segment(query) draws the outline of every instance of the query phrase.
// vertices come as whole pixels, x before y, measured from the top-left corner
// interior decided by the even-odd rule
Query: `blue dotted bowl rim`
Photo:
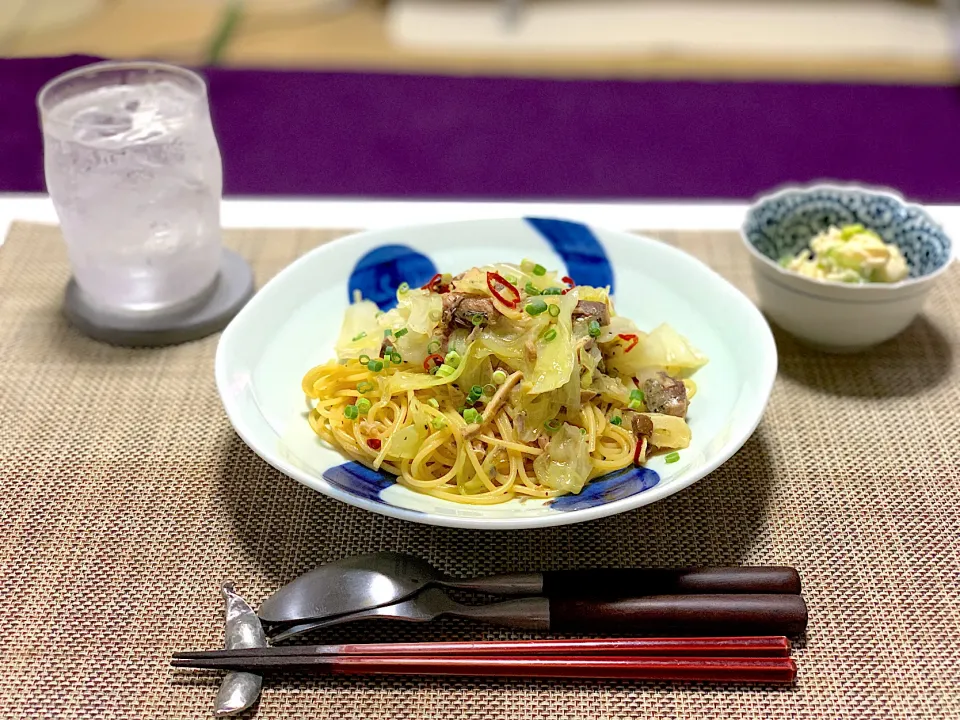
[[[909,202],[898,191],[888,188],[867,186],[856,184],[830,183],[814,183],[806,185],[789,185],[759,196],[750,204],[740,229],[740,236],[748,251],[754,256],[779,274],[800,280],[815,286],[830,286],[844,289],[852,293],[865,290],[878,291],[893,291],[922,283],[926,283],[946,271],[956,258],[951,238],[939,223],[933,219],[923,206]],[[934,270],[918,277],[911,277],[895,283],[872,283],[854,284],[837,281],[811,278],[781,267],[778,263],[760,252],[754,245],[747,233],[747,228],[753,217],[760,209],[790,196],[811,194],[824,191],[830,191],[891,199],[902,207],[911,209],[920,215],[943,236],[949,252],[947,260]]]

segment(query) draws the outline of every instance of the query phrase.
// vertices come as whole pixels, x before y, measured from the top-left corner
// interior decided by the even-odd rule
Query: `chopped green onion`
[[[446,426],[446,421],[443,417],[437,416],[432,419],[431,423],[433,428],[439,430]]]
[[[435,322],[441,320],[441,311],[434,309],[429,311],[428,315],[429,319]]]
[[[532,270],[533,274],[537,276],[542,276],[546,274],[546,268],[541,265],[536,264]]]
[[[586,435],[587,432],[585,428],[580,428],[580,431],[581,435]]]
[[[384,338],[391,336],[392,332],[392,330],[390,329],[385,329],[383,335],[384,333]]]
[[[407,334],[409,330],[405,328],[401,328],[394,333],[394,337],[396,338],[400,338]]]
[[[594,319],[589,322],[588,327],[588,332],[590,336],[595,338],[599,336],[601,331],[600,326],[598,321]]]
[[[390,355],[390,359],[393,363],[398,365],[403,362],[402,356],[396,352],[392,352]]]
[[[499,385],[504,383],[507,378],[507,374],[502,370],[497,369],[492,375],[492,379],[493,383]]]
[[[610,419],[610,423],[613,425],[620,426],[622,423],[622,418],[619,416],[615,416]]]
[[[406,282],[402,282],[399,286],[397,290],[398,294],[402,295],[407,293],[410,289],[410,285]]]
[[[511,275],[507,275],[503,278],[513,285],[516,285],[518,281],[518,277]]]
[[[357,384],[357,389],[359,393],[363,394],[373,390],[374,386],[371,382],[364,380]]]
[[[479,326],[483,324],[486,319],[484,315],[480,313],[476,313],[471,317],[471,321],[474,326]]]
[[[842,240],[847,240],[857,234],[866,232],[866,228],[861,224],[851,224],[840,227],[840,232]]]
[[[480,417],[480,413],[476,410],[472,408],[465,408],[463,412],[463,416],[465,420],[469,423],[476,423]]]
[[[359,398],[356,404],[356,406],[360,414],[366,414],[370,409],[372,404],[370,400],[366,398]]]
[[[356,419],[359,415],[359,410],[357,405],[347,405],[344,409],[344,416],[348,419]]]
[[[469,395],[478,398],[483,394],[483,388],[479,385],[472,385]]]
[[[462,358],[458,352],[454,350],[450,350],[446,355],[444,361],[447,364],[455,368],[459,366]]]
[[[428,402],[428,404],[437,409],[439,409],[439,403],[437,399],[435,398],[429,398],[427,402]]]
[[[546,342],[550,342],[557,338],[557,333],[556,329],[551,327],[544,334],[543,332],[542,339]]]
[[[628,408],[632,410],[640,410],[643,406],[641,400],[631,399],[628,404]]]
[[[362,339],[366,337],[367,333],[364,331],[362,331],[351,339],[355,342]]]
[[[679,452],[672,452],[665,457],[665,462],[669,464],[679,461],[680,457]]]
[[[536,316],[547,310],[547,306],[546,302],[539,298],[535,298],[526,303],[525,309],[528,314],[532,316]]]
[[[489,383],[483,386],[483,394],[492,397],[496,392],[496,386]]]
[[[525,286],[524,290],[528,295],[535,296],[540,295],[540,290],[530,282],[528,281]]]
[[[543,290],[542,290],[540,294],[546,296],[557,296],[562,295],[562,288],[556,287],[549,287]]]
[[[436,375],[443,377],[448,377],[454,374],[455,368],[448,364],[444,363],[437,367]]]
[[[562,424],[558,419],[554,418],[549,420],[545,421],[544,425],[544,429],[549,433],[553,433],[559,430]]]
[[[630,400],[638,400],[643,401],[645,398],[644,393],[638,389],[633,389],[630,394]]]
[[[555,318],[559,316],[560,312],[560,307],[556,304],[551,304],[548,309],[548,312],[550,316]]]
[[[792,263],[793,259],[791,256],[787,255],[781,257],[778,262],[781,267],[786,268]]]
[[[370,361],[370,356],[366,354],[361,354],[358,359],[361,364],[363,365],[367,365]]]
[[[441,345],[440,341],[436,340],[432,340],[428,343],[427,350],[430,355],[436,353],[439,349]]]
[[[521,269],[525,272],[532,272],[536,264],[531,260],[525,258],[521,263]]]
[[[384,366],[382,360],[370,360],[367,365],[368,369],[372,372],[380,372]]]

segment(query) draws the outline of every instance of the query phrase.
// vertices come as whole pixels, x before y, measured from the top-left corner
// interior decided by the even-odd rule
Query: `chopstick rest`
[[[225,603],[225,652],[260,650],[268,647],[260,621],[247,603],[236,591],[232,583],[226,582],[220,587]],[[240,671],[230,671],[223,679],[215,701],[215,715],[220,716],[234,715],[244,711],[255,704],[259,698],[262,686],[262,679],[259,674]]]

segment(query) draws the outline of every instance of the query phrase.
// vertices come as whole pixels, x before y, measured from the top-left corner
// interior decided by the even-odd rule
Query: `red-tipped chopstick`
[[[788,657],[790,642],[784,637],[751,637],[747,638],[635,638],[604,640],[543,640],[445,643],[412,643],[316,646],[185,652],[176,654],[172,662],[175,667],[247,671],[258,673],[270,670],[295,670],[327,675],[413,674],[443,676],[576,678],[731,682],[746,683],[791,683],[796,677],[796,664]]]
[[[500,657],[468,656],[433,657],[405,656],[293,656],[253,657],[229,660],[173,660],[175,667],[235,670],[258,673],[268,670],[306,671],[323,675],[405,675],[542,678],[610,679],[728,682],[774,684],[792,683],[796,676],[796,665],[792,659],[779,657],[761,658],[683,657],[511,656]]]
[[[789,640],[782,636],[759,636],[753,637],[663,638],[584,639],[459,642],[425,642],[292,646],[227,650],[179,652],[173,656],[178,660],[220,660],[259,657],[310,656],[458,656],[552,655],[708,657],[789,657],[791,645]]]

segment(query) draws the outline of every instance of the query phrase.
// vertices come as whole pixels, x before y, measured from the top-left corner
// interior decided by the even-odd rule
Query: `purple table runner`
[[[657,82],[461,77],[206,68],[215,125],[224,157],[225,193],[233,195],[373,196],[407,198],[546,199],[745,199],[779,184],[828,178],[891,186],[922,202],[960,202],[960,91],[953,87],[735,82]],[[0,60],[0,192],[43,191],[42,146],[34,98],[44,81],[95,59],[75,57]]]

